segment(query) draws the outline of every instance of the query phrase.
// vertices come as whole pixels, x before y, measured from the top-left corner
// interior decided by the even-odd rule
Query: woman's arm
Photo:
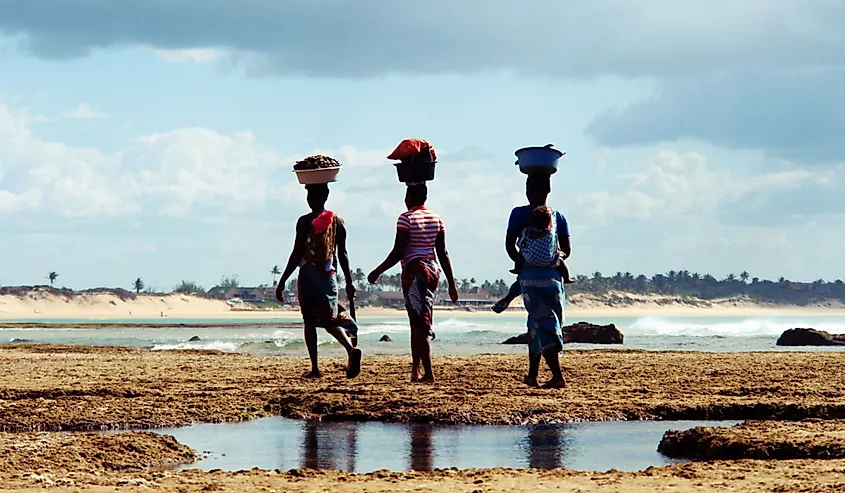
[[[397,264],[402,258],[409,242],[409,232],[401,229],[397,229],[393,248],[385,260],[368,275],[368,280],[371,284],[375,284],[380,276],[385,272]]]
[[[570,257],[572,252],[571,241],[570,235],[558,234],[558,238],[560,249],[561,249],[562,259],[566,259]]]
[[[517,250],[518,232],[507,231],[506,236],[505,243],[506,251],[509,257],[513,261],[518,265],[523,261],[523,258]]]
[[[347,235],[345,224],[342,219],[338,218],[337,227],[336,245],[337,245],[338,260],[345,279],[347,298],[350,300],[354,299],[356,291],[354,285],[350,265],[348,252],[346,247]]]
[[[297,222],[296,229],[296,234],[292,251],[285,269],[282,274],[276,289],[276,299],[283,303],[283,295],[286,283],[297,267],[303,257],[305,238],[307,234],[307,226],[303,226],[307,223],[302,216]]]
[[[458,300],[458,294],[453,272],[450,258],[447,250],[445,236],[445,231],[441,231],[436,237],[435,246],[437,256],[448,282],[448,288],[451,301],[455,304]]]
[[[566,259],[571,256],[572,249],[571,245],[571,241],[568,223],[565,218],[561,213],[557,212],[556,214],[558,236],[558,240],[563,259]]]

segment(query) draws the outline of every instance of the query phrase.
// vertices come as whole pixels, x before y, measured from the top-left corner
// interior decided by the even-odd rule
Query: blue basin
[[[536,146],[522,148],[516,151],[517,160],[515,164],[520,167],[520,171],[527,174],[538,173],[554,174],[558,168],[559,160],[565,153],[553,147],[553,143],[542,147]]]

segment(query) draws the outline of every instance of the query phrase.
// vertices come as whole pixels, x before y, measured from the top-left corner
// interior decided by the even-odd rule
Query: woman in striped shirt
[[[440,268],[437,263],[438,259],[448,282],[449,295],[453,303],[457,302],[458,294],[445,241],[445,225],[439,216],[425,207],[427,196],[427,186],[424,183],[409,185],[406,192],[405,203],[408,210],[400,215],[397,222],[397,230],[393,249],[382,263],[369,274],[368,279],[370,283],[375,284],[380,276],[399,262],[402,266],[402,285],[411,330],[412,382],[431,382],[435,380],[431,366],[431,351],[429,338],[433,339],[435,335],[432,330],[432,319],[434,299],[439,283]],[[420,377],[420,363],[424,374]]]

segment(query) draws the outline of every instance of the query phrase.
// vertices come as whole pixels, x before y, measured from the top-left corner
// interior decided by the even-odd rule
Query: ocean
[[[0,344],[29,343],[72,344],[102,346],[126,346],[156,350],[177,349],[214,349],[223,351],[282,356],[304,356],[306,351],[299,317],[292,316],[286,319],[230,319],[70,320],[18,320],[13,322],[32,322],[35,326],[24,328],[0,327]],[[567,323],[583,321],[599,324],[614,323],[626,337],[623,345],[609,346],[582,344],[568,344],[565,349],[622,348],[629,349],[706,351],[713,352],[811,350],[822,351],[845,351],[844,347],[804,348],[780,348],[774,344],[784,330],[797,327],[815,328],[833,333],[845,333],[845,316],[822,316],[818,317],[629,317],[568,319]],[[524,353],[524,346],[502,345],[501,341],[525,331],[525,314],[514,313],[495,317],[486,316],[451,318],[442,315],[435,319],[433,350],[436,355],[461,354]],[[359,344],[366,354],[407,354],[409,345],[407,319],[361,318]],[[327,355],[343,355],[343,350],[329,335],[319,331],[320,353]],[[393,342],[378,342],[386,334]],[[198,325],[180,328],[179,324]],[[200,340],[190,341],[196,335]]]

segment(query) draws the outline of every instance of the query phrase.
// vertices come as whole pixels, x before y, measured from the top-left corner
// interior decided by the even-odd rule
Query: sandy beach
[[[151,295],[144,294],[125,299],[110,293],[77,293],[70,297],[46,292],[33,291],[24,296],[0,295],[0,320],[86,319],[139,320],[172,318],[187,319],[299,319],[299,309],[236,311],[225,301],[183,294]],[[743,298],[707,301],[651,295],[636,295],[628,293],[611,293],[599,298],[583,294],[567,296],[567,317],[579,318],[664,316],[707,317],[730,316],[756,317],[775,316],[843,316],[845,309],[841,304],[833,302],[816,306],[764,305]],[[469,310],[452,307],[436,307],[436,316],[451,318],[477,317],[499,317],[488,310]],[[383,308],[361,307],[356,313],[361,318],[402,318],[406,316],[403,310]],[[520,300],[516,300],[506,316],[524,315]],[[613,301],[622,298],[625,302]]]
[[[610,350],[566,351],[562,361],[570,386],[561,392],[528,388],[522,383],[526,362],[521,355],[435,356],[434,364],[439,381],[433,385],[409,385],[409,360],[402,356],[365,357],[361,376],[349,381],[342,375],[343,359],[325,358],[320,362],[325,375],[321,380],[305,380],[300,377],[308,368],[307,358],[264,357],[208,351],[155,351],[77,346],[17,345],[0,347],[0,423],[5,431],[83,430],[169,427],[201,422],[237,421],[273,415],[297,418],[318,418],[330,416],[334,419],[477,424],[508,424],[621,419],[766,419],[845,418],[845,387],[835,384],[845,372],[845,361],[840,353],[743,353],[657,352]]]
[[[70,490],[83,486],[93,491],[117,491],[128,486],[152,486],[164,491],[357,491],[431,490],[444,491],[524,491],[548,488],[565,491],[705,491],[715,488],[726,491],[804,491],[809,481],[820,491],[845,485],[845,460],[704,462],[649,469],[640,473],[509,470],[502,469],[397,473],[379,472],[367,475],[311,471],[177,472],[160,470],[162,464],[190,461],[197,454],[167,437],[145,433],[125,435],[35,433],[39,431],[146,428],[250,419],[271,415],[308,418],[510,424],[572,420],[634,419],[792,419],[845,417],[845,388],[835,384],[845,370],[845,361],[836,353],[744,353],[726,354],[603,350],[566,352],[563,362],[571,385],[562,391],[530,389],[520,383],[526,361],[520,356],[498,355],[435,358],[439,379],[435,385],[407,384],[408,362],[403,356],[366,358],[363,375],[351,382],[341,375],[342,360],[327,358],[323,365],[326,376],[317,382],[298,377],[307,367],[306,359],[262,357],[206,351],[148,351],[135,349],[20,345],[0,348],[0,424],[0,449],[9,460],[2,470],[3,488],[33,492],[45,485]],[[842,425],[831,421],[796,429],[786,423],[763,436],[753,428],[727,432],[732,440],[782,440],[797,432],[800,438],[842,442]],[[38,463],[32,463],[32,450],[38,450]]]

